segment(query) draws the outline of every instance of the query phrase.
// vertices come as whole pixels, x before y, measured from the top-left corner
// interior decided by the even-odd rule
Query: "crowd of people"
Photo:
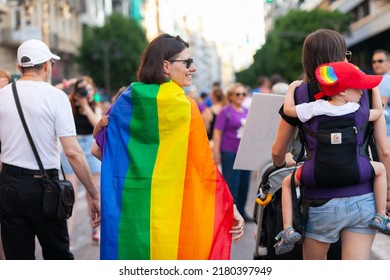
[[[303,259],[325,259],[330,245],[341,239],[343,259],[368,259],[376,231],[390,235],[390,221],[385,208],[389,209],[390,153],[386,124],[390,127],[388,99],[390,95],[390,54],[383,49],[373,52],[372,63],[376,76],[367,76],[346,60],[347,47],[343,36],[333,30],[321,29],[306,36],[302,54],[304,79],[290,84],[279,75],[259,76],[255,88],[239,83],[223,86],[218,82],[214,83],[209,93],[204,92],[197,98],[197,87],[191,84],[192,76],[197,70],[188,43],[178,36],[163,34],[151,41],[142,54],[137,74],[137,81],[120,88],[107,109],[101,104],[94,81],[88,76],[73,78],[51,86],[51,74],[55,63],[60,60],[41,40],[29,40],[20,45],[17,54],[18,68],[22,74],[16,85],[26,119],[46,171],[53,178],[59,178],[63,169],[65,179],[71,181],[76,193],[80,185],[84,185],[90,218],[92,243],[100,244],[100,259],[230,259],[231,243],[239,242],[243,235],[245,222],[254,222],[253,215],[246,212],[251,171],[233,169],[249,110],[252,96],[259,93],[287,94],[285,104],[280,110],[281,120],[270,157],[277,168],[296,165],[287,151],[296,127],[317,130],[318,123],[331,130],[333,123],[331,118],[345,118],[348,114],[357,124],[356,141],[350,145],[363,147],[368,122],[372,122],[378,159],[368,161],[368,155],[358,148],[356,157],[364,157],[358,180],[345,182],[325,180],[329,184],[326,188],[316,185],[323,175],[334,171],[326,166],[320,171],[313,169],[313,153],[298,170],[283,181],[283,229],[274,248],[279,255],[292,250],[298,241],[303,241]],[[1,228],[0,259],[35,259],[35,237],[39,240],[44,259],[74,259],[71,249],[74,219],[78,214],[76,210],[69,220],[50,219],[41,214],[41,206],[44,187],[39,168],[14,105],[0,109],[1,172],[0,177],[0,224]],[[302,195],[308,206],[304,233],[293,228],[291,197],[291,180],[302,187]],[[0,103],[14,104],[10,75],[0,70]],[[303,93],[309,99],[301,103]],[[311,153],[323,151],[313,147]],[[372,88],[372,98],[366,90]],[[331,77],[323,77],[331,71]]]

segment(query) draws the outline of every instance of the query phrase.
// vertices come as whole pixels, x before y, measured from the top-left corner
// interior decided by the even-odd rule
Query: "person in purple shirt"
[[[250,171],[233,169],[234,163],[243,131],[247,116],[248,110],[242,106],[243,101],[247,93],[246,88],[240,83],[235,83],[227,90],[227,96],[229,104],[221,110],[216,119],[213,134],[213,157],[217,165],[221,164],[222,174],[228,184],[238,209],[245,221],[253,221],[253,218],[246,214],[245,207],[249,185]]]

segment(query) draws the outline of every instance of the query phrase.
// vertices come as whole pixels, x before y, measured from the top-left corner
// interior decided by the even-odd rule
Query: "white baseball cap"
[[[21,44],[18,49],[17,54],[17,60],[19,65],[23,67],[31,67],[45,62],[51,59],[60,60],[60,57],[52,53],[48,47],[45,43],[39,40],[34,39],[30,39]],[[24,62],[22,62],[22,58],[26,57],[28,59],[23,59]]]

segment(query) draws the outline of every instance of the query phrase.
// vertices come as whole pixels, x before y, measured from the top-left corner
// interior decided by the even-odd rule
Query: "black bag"
[[[45,217],[53,219],[57,218],[58,220],[69,219],[72,215],[73,207],[75,200],[74,190],[71,182],[67,180],[63,180],[48,178],[44,179],[44,191],[42,203],[42,212]]]
[[[15,101],[19,114],[21,120],[40,170],[44,183],[44,190],[42,202],[42,213],[45,217],[55,219],[62,220],[70,218],[72,214],[73,207],[75,200],[74,190],[71,182],[66,179],[61,165],[61,169],[64,177],[64,180],[49,178],[40,158],[30,133],[26,123],[18,96],[15,82],[12,83],[12,88]]]

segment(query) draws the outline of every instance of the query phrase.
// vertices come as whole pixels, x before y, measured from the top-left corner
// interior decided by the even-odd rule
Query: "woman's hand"
[[[230,231],[231,235],[232,233],[233,235],[232,239],[233,243],[238,243],[241,239],[243,237],[244,231],[244,227],[245,225],[244,220],[240,213],[238,211],[236,207],[236,205],[234,205],[234,220],[232,229]]]
[[[221,162],[221,156],[219,151],[214,151],[213,154],[213,159],[216,165],[219,165]]]
[[[90,214],[92,223],[92,227],[95,228],[99,226],[101,222],[100,202],[100,197],[93,199],[89,202]]]

